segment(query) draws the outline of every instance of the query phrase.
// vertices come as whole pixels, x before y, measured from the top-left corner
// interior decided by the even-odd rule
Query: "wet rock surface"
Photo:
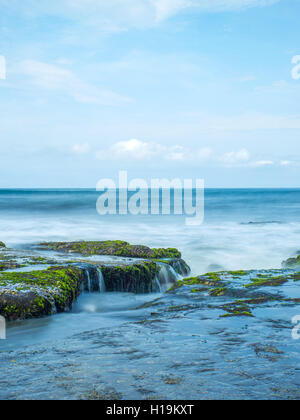
[[[8,321],[13,320],[45,316],[70,310],[78,297],[83,292],[101,292],[105,291],[113,292],[148,293],[159,292],[161,287],[165,290],[173,283],[177,283],[178,275],[186,275],[190,270],[187,264],[180,258],[176,258],[161,260],[155,259],[151,260],[117,257],[108,261],[103,261],[96,253],[93,259],[84,259],[73,254],[57,257],[52,250],[46,255],[29,255],[27,250],[12,250],[6,249],[0,255],[0,315],[4,316]],[[88,257],[93,250],[87,242]],[[166,270],[165,276],[160,275]]]
[[[84,241],[78,242],[48,242],[40,244],[40,246],[46,248],[61,252],[71,252],[83,255],[105,255],[125,257],[142,258],[156,259],[163,258],[181,258],[181,254],[177,249],[171,248],[159,248],[152,249],[146,246],[140,245],[131,245],[127,242],[123,241],[92,241],[88,242]]]
[[[96,259],[91,265],[90,280],[85,276],[82,284],[86,292],[81,294],[71,312],[44,318],[9,323],[8,340],[0,343],[0,399],[79,399],[83,400],[156,399],[283,399],[300,400],[300,342],[292,333],[295,326],[291,319],[300,314],[300,270],[289,269],[275,270],[224,271],[192,277],[183,276],[165,293],[141,295],[128,293],[86,293],[97,288],[96,273],[100,261]],[[177,262],[147,261],[152,265],[159,266],[161,276]],[[118,260],[113,260],[102,265],[111,268],[111,274],[118,276],[118,267],[122,266]],[[139,261],[133,260],[123,266],[133,268]],[[85,258],[75,264],[87,264],[92,260]],[[26,339],[23,334],[24,330],[31,332]]]

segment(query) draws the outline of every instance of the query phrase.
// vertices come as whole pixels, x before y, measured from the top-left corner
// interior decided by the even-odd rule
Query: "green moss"
[[[211,272],[213,273],[208,273],[203,276],[204,277],[206,277],[214,281],[221,281],[221,279],[220,275],[224,273],[222,272],[223,273]]]
[[[6,248],[6,246],[1,240],[0,243],[0,248]]]
[[[190,293],[199,293],[207,291],[207,289],[205,288],[195,288],[191,290],[190,289]]]
[[[82,272],[80,269],[73,267],[68,268],[64,267],[53,267],[42,271],[24,272],[4,273],[0,275],[0,314],[4,316],[8,319],[19,319],[37,316],[49,315],[55,308],[58,312],[62,312],[71,307],[73,303],[80,293],[80,288],[82,280]]]
[[[23,264],[22,265],[12,260],[11,261],[1,262],[0,265],[0,271],[10,270],[20,268],[27,266]]]
[[[244,276],[248,274],[246,271],[242,270],[238,271],[228,271],[227,273],[232,276],[235,277],[240,277]]]
[[[219,288],[217,288],[210,290],[209,294],[211,295],[209,296],[222,296],[226,293],[227,289],[226,287],[221,288],[220,286]]]
[[[283,277],[285,276],[280,276],[278,277],[262,277],[251,279],[251,283],[249,284],[244,285],[245,288],[258,287],[264,287],[279,286],[289,281],[289,276]]]
[[[41,246],[58,251],[67,252],[72,252],[90,256],[91,255],[108,255],[124,257],[141,258],[161,259],[162,258],[181,258],[181,254],[176,248],[166,248],[168,249],[161,248],[157,249],[157,248],[152,249],[146,246],[140,245],[130,245],[128,242],[116,240],[118,241],[111,241],[67,242],[41,243]]]
[[[235,317],[245,316],[248,317],[254,317],[254,316],[251,312],[235,311],[237,312],[227,313],[223,315],[220,315],[220,318]]]
[[[113,292],[116,291],[121,291],[137,293],[149,293],[157,290],[157,286],[154,281],[154,280],[160,268],[154,261],[143,261],[142,263],[130,265],[110,266],[100,266],[104,279],[107,291]]]
[[[226,317],[230,317],[245,316],[252,317],[254,316],[251,311],[251,310],[248,305],[245,304],[245,302],[237,301],[235,302],[224,305],[223,304],[220,308],[228,313],[225,314],[220,316],[222,318]]]

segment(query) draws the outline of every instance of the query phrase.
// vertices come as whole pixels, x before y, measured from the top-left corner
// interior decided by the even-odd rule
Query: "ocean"
[[[0,340],[0,399],[156,399],[160,400],[169,399],[300,399],[299,341],[292,338],[293,320],[299,313],[299,284],[291,278],[277,287],[246,288],[244,284],[261,275],[261,269],[280,269],[282,261],[300,252],[300,189],[250,189],[236,190],[206,189],[205,194],[205,222],[199,226],[185,226],[185,215],[179,216],[100,216],[95,209],[99,193],[93,190],[65,190],[0,190],[0,239],[10,247],[23,249],[44,241],[101,240],[125,240],[133,244],[141,244],[153,247],[177,247],[195,275],[224,270],[259,270],[249,273],[235,273],[225,294],[211,294],[212,280],[192,293],[187,286],[170,293],[137,294],[120,292],[83,293],[69,311],[42,318],[15,321],[7,323],[7,340]],[[278,271],[263,272],[265,276],[278,276]],[[245,312],[238,314],[226,313],[233,306],[234,310]],[[240,299],[249,299],[241,304]]]
[[[150,215],[100,216],[95,209],[99,193],[94,190],[59,189],[61,190],[0,190],[0,240],[13,247],[45,241],[98,240],[125,240],[133,244],[142,244],[154,247],[175,247],[182,251],[183,257],[190,265],[194,274],[200,274],[209,271],[223,270],[258,269],[280,268],[282,261],[294,255],[300,248],[299,238],[300,230],[300,189],[205,189],[205,212],[204,223],[199,226],[186,226],[184,216],[172,215],[164,216]]]

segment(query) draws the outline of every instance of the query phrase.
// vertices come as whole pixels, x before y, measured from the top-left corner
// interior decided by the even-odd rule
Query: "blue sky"
[[[127,170],[130,177],[204,178],[208,187],[299,187],[300,151],[300,70],[297,66],[300,61],[300,0],[102,0],[0,0],[0,55],[6,58],[6,80],[0,80],[0,140],[1,150],[0,187],[94,187],[100,178],[117,177],[119,170]]]

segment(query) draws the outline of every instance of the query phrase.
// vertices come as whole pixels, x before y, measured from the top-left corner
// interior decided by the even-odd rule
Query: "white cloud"
[[[238,151],[229,152],[223,155],[220,159],[220,160],[226,164],[232,165],[237,164],[248,162],[250,158],[250,154],[249,151],[245,149],[242,149]]]
[[[276,164],[282,166],[289,166],[292,162],[285,160],[279,161],[281,162],[276,162],[270,159],[258,160],[251,159],[251,155],[247,149],[241,149],[240,151],[232,152],[225,153],[224,155],[219,158],[219,161],[223,163],[227,167],[231,168],[232,167],[242,167],[255,168],[268,167],[272,166]]]
[[[34,60],[25,60],[20,63],[18,71],[24,75],[29,77],[33,85],[46,90],[59,92],[64,95],[72,97],[75,101],[88,104],[109,105],[116,105],[121,103],[130,101],[130,98],[125,98],[111,91],[99,88],[83,81],[75,74],[69,70],[50,64]]]
[[[107,161],[117,161],[154,162],[158,160],[168,162],[172,161],[184,164],[201,164],[217,166],[222,166],[228,168],[238,167],[243,168],[256,168],[269,167],[275,165],[284,167],[293,163],[287,160],[276,161],[268,158],[259,160],[252,157],[249,151],[245,148],[235,151],[231,151],[219,156],[213,152],[211,148],[207,147],[191,149],[180,145],[165,145],[155,142],[148,142],[135,139],[129,139],[131,140],[118,142],[113,144],[106,149],[96,151],[96,159]]]
[[[256,161],[252,163],[251,162],[251,166],[255,167],[259,167],[270,166],[274,165],[274,162],[270,160],[258,160],[260,161]]]
[[[89,153],[91,149],[90,145],[88,143],[84,143],[82,144],[75,144],[72,149],[75,154],[84,155]]]
[[[212,150],[208,148],[204,148],[194,151],[194,152],[182,146],[178,145],[167,146],[153,142],[144,142],[137,139],[132,139],[127,141],[117,142],[105,150],[100,150],[96,152],[96,157],[101,160],[132,160],[141,161],[150,160],[158,157],[164,160],[173,161],[189,161],[193,160],[198,161],[205,161],[211,156]]]
[[[159,144],[151,142],[143,142],[136,139],[132,139],[128,141],[119,142],[111,146],[110,151],[113,157],[117,159],[122,158],[131,158],[137,160],[146,160],[151,158],[156,155],[163,153],[164,147]]]
[[[281,166],[289,166],[294,162],[287,160],[282,160],[280,163]]]

